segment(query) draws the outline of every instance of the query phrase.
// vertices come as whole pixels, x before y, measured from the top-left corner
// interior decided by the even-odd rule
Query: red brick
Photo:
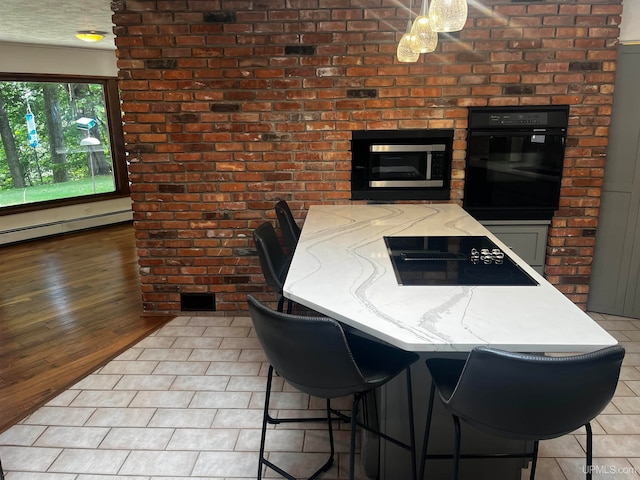
[[[159,0],[157,10],[142,0],[115,14],[117,53],[126,135],[131,153],[130,176],[137,232],[176,228],[180,239],[161,239],[140,249],[141,263],[149,269],[142,279],[144,305],[147,310],[179,310],[179,291],[216,292],[219,311],[242,310],[248,281],[263,282],[255,257],[237,255],[235,249],[252,245],[246,234],[263,220],[275,221],[272,205],[282,196],[297,202],[296,209],[306,209],[312,203],[346,203],[349,199],[351,129],[454,128],[456,135],[451,199],[462,199],[468,106],[572,104],[561,203],[550,232],[547,277],[573,300],[586,302],[594,238],[582,231],[595,228],[601,193],[616,66],[618,25],[621,9],[620,0],[513,4],[499,0],[488,0],[487,10],[470,5],[469,20],[456,41],[442,39],[437,53],[422,55],[416,64],[399,64],[395,59],[396,43],[406,23],[406,11],[387,1],[365,6],[358,0],[347,6],[340,0],[257,1],[217,2],[217,9],[233,8],[238,14],[237,24],[204,24],[203,13],[213,9],[209,0],[190,0],[188,11],[183,1]],[[178,67],[170,70],[146,69],[146,59],[176,59]],[[601,71],[569,72],[569,61],[599,62]],[[285,45],[314,45],[315,55],[284,55]],[[502,96],[502,86],[535,86],[527,96]],[[347,89],[374,89],[377,98],[347,99]],[[236,112],[211,112],[211,106],[223,102],[239,106]],[[158,192],[158,185],[187,185],[184,192]],[[137,143],[149,147],[147,153],[135,152]],[[196,121],[173,121],[193,114]],[[177,256],[176,249],[198,255]],[[258,294],[264,287],[250,287]]]

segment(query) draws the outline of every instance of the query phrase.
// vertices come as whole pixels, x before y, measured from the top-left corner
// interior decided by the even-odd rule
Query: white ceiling
[[[110,0],[0,0],[0,42],[21,43],[104,49],[115,49],[114,42],[111,5]],[[96,43],[89,43],[78,40],[74,35],[78,30],[96,30],[108,32],[104,39]]]

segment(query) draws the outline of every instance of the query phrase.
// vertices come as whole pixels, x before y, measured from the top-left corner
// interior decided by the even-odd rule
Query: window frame
[[[90,203],[106,200],[126,197],[130,197],[130,191],[122,119],[122,113],[118,83],[118,79],[114,77],[75,75],[40,74],[0,73],[0,81],[6,82],[94,83],[103,85],[106,114],[109,134],[110,149],[112,160],[115,191],[111,192],[94,194],[15,205],[0,207],[0,216],[43,210],[52,208]]]

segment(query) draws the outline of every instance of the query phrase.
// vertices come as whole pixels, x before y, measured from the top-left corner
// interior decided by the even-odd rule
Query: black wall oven
[[[452,150],[453,130],[437,129],[430,130],[366,131],[353,131],[352,136],[352,170],[351,179],[352,199],[380,200],[384,201],[434,199],[449,199]]]
[[[469,112],[468,138],[463,206],[471,214],[478,219],[529,219],[546,220],[551,219],[559,203],[569,110],[569,106],[552,106],[534,107],[493,107],[471,108]]]

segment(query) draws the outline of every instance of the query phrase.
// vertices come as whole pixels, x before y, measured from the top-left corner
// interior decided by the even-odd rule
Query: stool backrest
[[[275,204],[275,210],[279,225],[287,248],[292,252],[294,251],[300,237],[301,231],[295,220],[287,202],[283,200],[280,201]]]
[[[324,317],[310,317],[287,314],[271,310],[249,294],[247,299],[251,316],[256,333],[267,358],[277,373],[300,391],[323,398],[333,398],[368,389],[366,382],[356,365],[342,327],[336,320]]]
[[[469,356],[453,394],[445,402],[452,413],[481,429],[491,431],[498,435],[511,438],[534,439],[555,438],[575,430],[595,418],[609,403],[615,392],[625,351],[621,346],[614,346],[587,354],[559,357],[514,353],[483,347],[474,348]]]
[[[285,278],[290,264],[290,260],[283,250],[274,228],[269,222],[265,222],[255,229],[253,233],[253,237],[260,262],[262,271],[266,282],[275,292],[282,293]]]

